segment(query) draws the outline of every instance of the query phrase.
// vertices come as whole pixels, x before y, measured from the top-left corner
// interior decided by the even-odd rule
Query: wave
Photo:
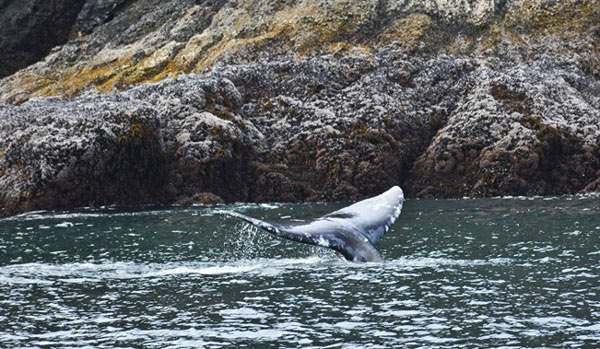
[[[149,263],[149,264],[130,262],[71,263],[59,264],[35,263],[15,264],[0,267],[0,283],[11,284],[44,284],[56,282],[63,282],[74,283],[99,282],[104,280],[113,279],[156,278],[186,275],[202,275],[206,276],[217,275],[248,273],[275,274],[289,269],[330,262],[329,260],[318,257],[309,257],[296,259],[268,259],[246,260],[228,263],[201,262],[195,263]]]
[[[514,263],[514,260],[510,258],[475,259],[463,259],[443,258],[421,257],[402,257],[388,262],[391,266],[398,267],[415,267],[419,268],[430,267],[455,266],[481,266],[490,265],[494,266],[501,265],[509,265]]]
[[[303,258],[288,258],[280,259],[276,258],[243,260],[232,262],[151,263],[121,262],[104,261],[99,263],[91,262],[57,264],[39,263],[12,264],[0,267],[0,283],[11,284],[44,284],[56,282],[75,283],[90,283],[112,279],[161,278],[188,275],[213,276],[231,274],[239,274],[252,273],[266,275],[273,275],[292,270],[302,269],[327,268],[341,270],[372,269],[391,268],[400,270],[405,269],[435,268],[453,266],[464,267],[490,265],[494,266],[513,264],[513,260],[508,258],[480,259],[471,260],[446,258],[415,257],[403,257],[385,262],[384,264],[372,263],[357,264],[348,262],[339,258],[331,258],[319,256],[311,256]]]
[[[123,217],[165,216],[170,216],[176,213],[189,213],[193,215],[210,216],[214,216],[222,213],[223,211],[232,209],[244,211],[252,209],[266,209],[270,210],[282,208],[285,204],[277,203],[262,203],[258,204],[252,203],[237,203],[229,205],[225,205],[217,207],[194,206],[190,207],[168,207],[153,209],[142,209],[138,211],[121,211],[115,207],[93,208],[86,207],[78,209],[75,211],[49,211],[45,210],[31,211],[16,215],[0,219],[0,221],[29,221],[46,220],[50,219],[55,220],[84,219],[90,218]]]
[[[165,216],[171,216],[177,213],[189,213],[192,215],[213,216],[219,213],[222,209],[208,208],[179,208],[171,209],[167,208],[151,210],[131,211],[119,211],[115,209],[104,209],[84,208],[79,211],[66,211],[62,212],[52,211],[32,211],[13,216],[2,218],[0,221],[26,221],[49,220],[70,220],[96,218],[132,217]]]

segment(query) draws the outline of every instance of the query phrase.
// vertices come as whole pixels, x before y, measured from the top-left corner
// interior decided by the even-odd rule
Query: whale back
[[[396,185],[387,191],[377,196],[363,200],[326,215],[321,218],[323,219],[334,220],[344,224],[349,225],[369,240],[374,247],[384,234],[389,230],[400,214],[404,203],[404,197],[402,189]]]

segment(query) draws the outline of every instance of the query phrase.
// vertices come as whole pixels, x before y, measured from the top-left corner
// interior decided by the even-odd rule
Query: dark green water
[[[465,347],[599,347],[600,338],[600,198],[596,196],[579,197],[494,199],[472,200],[408,201],[399,220],[378,245],[388,263],[365,265],[350,264],[331,251],[277,239],[208,208],[194,208],[124,212],[111,209],[53,213],[41,212],[0,220],[0,347],[138,347],[142,348],[233,347]],[[342,206],[341,205],[253,205],[228,207],[254,216],[285,219],[317,217]]]

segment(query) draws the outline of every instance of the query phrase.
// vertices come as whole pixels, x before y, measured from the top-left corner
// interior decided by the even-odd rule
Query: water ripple
[[[332,251],[279,240],[248,226],[218,215],[214,209],[197,207],[127,212],[112,208],[74,212],[38,212],[0,220],[0,347],[44,347],[251,348],[255,347],[356,348],[421,347],[452,348],[483,347],[596,347],[600,340],[600,250],[599,197],[555,197],[550,199],[509,198],[486,200],[408,201],[400,219],[378,246],[387,263],[351,264]],[[275,219],[303,219],[327,213],[340,205],[243,205],[228,207]]]

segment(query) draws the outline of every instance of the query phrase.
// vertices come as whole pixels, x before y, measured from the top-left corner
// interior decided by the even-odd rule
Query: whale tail
[[[340,252],[347,260],[359,262],[376,262],[383,261],[375,246],[383,236],[391,227],[400,215],[404,200],[403,192],[397,185],[387,191],[377,196],[363,200],[306,223],[290,224],[284,224],[267,221],[247,216],[236,212],[228,211],[222,212],[256,226],[269,233],[276,236],[298,242],[330,248]]]

